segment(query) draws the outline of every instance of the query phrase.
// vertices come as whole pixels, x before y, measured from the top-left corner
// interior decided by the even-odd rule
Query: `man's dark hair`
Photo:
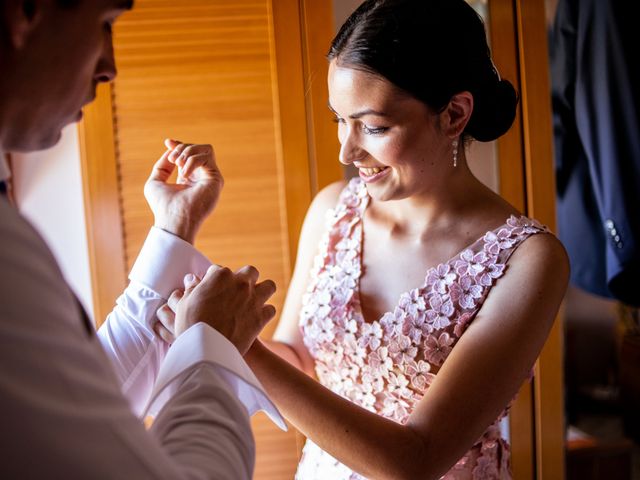
[[[77,6],[82,0],[56,0],[57,4],[61,7],[64,8],[72,8]]]

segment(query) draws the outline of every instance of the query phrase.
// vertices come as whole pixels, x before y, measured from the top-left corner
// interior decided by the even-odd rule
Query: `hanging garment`
[[[571,282],[590,293],[619,300],[629,305],[640,306],[640,125],[639,114],[640,80],[633,48],[636,19],[622,0],[560,0],[550,41],[550,47],[556,164],[558,224],[559,236],[568,250],[571,262]]]

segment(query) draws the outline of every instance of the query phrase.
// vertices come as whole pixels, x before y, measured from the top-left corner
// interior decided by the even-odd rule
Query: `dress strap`
[[[341,220],[345,214],[349,214],[350,218],[356,217],[361,218],[369,202],[369,198],[365,184],[360,178],[356,177],[350,180],[341,193],[337,205],[333,211],[333,218],[336,222]]]
[[[327,211],[325,219],[325,232],[320,242],[318,254],[311,272],[312,278],[317,278],[319,273],[328,265],[337,263],[336,254],[338,250],[344,250],[346,246],[354,255],[358,251],[361,233],[361,220],[369,201],[369,197],[364,182],[357,177],[350,180],[340,194],[336,207]]]
[[[451,285],[448,289],[449,296],[455,305],[456,314],[453,322],[455,326],[454,333],[458,338],[464,332],[484,302],[489,292],[508,267],[507,263],[511,255],[523,241],[535,234],[549,232],[548,228],[536,221],[523,216],[519,217],[511,216],[503,226],[488,232],[471,247],[463,251],[453,263],[451,271]]]

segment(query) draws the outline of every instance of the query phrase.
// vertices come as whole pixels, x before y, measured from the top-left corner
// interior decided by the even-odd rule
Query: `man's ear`
[[[26,44],[27,40],[33,31],[37,26],[41,19],[44,5],[42,0],[2,0],[2,7],[3,11],[2,13],[5,26],[7,39],[15,49],[20,49]]]
[[[442,116],[442,126],[445,133],[452,138],[460,137],[469,120],[473,111],[474,101],[472,94],[467,91],[463,91],[454,95],[445,109]]]

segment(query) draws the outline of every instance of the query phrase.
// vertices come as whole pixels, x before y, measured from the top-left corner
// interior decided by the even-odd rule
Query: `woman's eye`
[[[386,127],[370,127],[366,125],[362,125],[363,132],[368,135],[378,135],[382,134],[388,130],[388,128]]]
[[[343,119],[339,117],[334,117],[333,120],[333,122],[340,124],[341,124],[345,123],[344,119]]]

